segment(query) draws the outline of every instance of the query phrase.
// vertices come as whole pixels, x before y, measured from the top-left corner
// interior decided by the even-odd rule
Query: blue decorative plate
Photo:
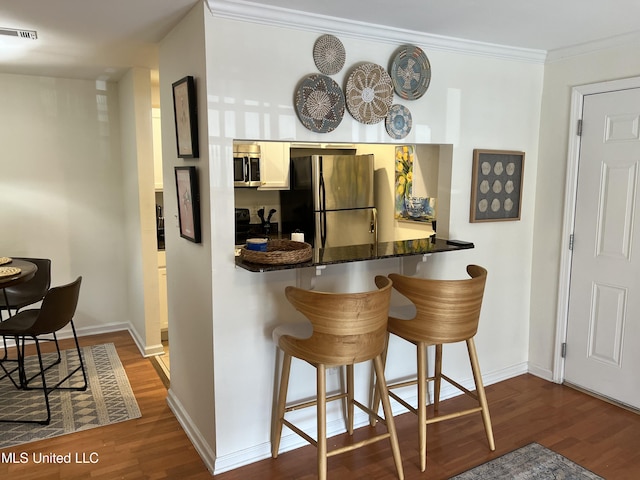
[[[410,111],[405,106],[397,104],[392,105],[388,114],[385,120],[385,125],[388,135],[395,139],[401,139],[407,136],[411,129],[412,125],[412,117]]]
[[[402,99],[413,100],[420,98],[426,91],[429,85],[431,78],[431,69],[429,61],[423,50],[416,46],[410,45],[405,45],[397,51],[391,65],[391,76],[395,91]]]
[[[327,76],[318,74],[312,74],[303,78],[299,84],[295,94],[294,106],[299,119],[306,128],[316,133],[327,133],[333,131],[341,122],[344,115],[345,105],[345,97],[343,91],[337,83]]]

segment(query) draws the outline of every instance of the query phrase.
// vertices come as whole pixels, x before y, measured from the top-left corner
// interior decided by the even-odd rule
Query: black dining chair
[[[36,389],[43,390],[47,413],[46,419],[0,418],[0,422],[36,423],[46,425],[50,424],[51,414],[49,395],[55,389],[83,391],[87,389],[87,379],[82,356],[73,320],[77,305],[82,277],[78,277],[75,281],[66,285],[51,288],[45,295],[40,308],[23,310],[14,315],[0,324],[0,336],[15,338],[18,366],[12,369],[7,369],[2,361],[0,365],[5,374],[0,380],[8,377],[17,388],[27,390]],[[60,362],[60,357],[48,366],[44,366],[40,344],[41,340],[53,340],[44,336],[53,334],[70,324],[72,329],[79,361],[79,365],[53,386],[48,387],[45,372]],[[33,340],[37,352],[39,369],[37,373],[28,378],[25,366],[25,340]],[[83,385],[78,387],[62,387],[61,385],[81,370],[83,377]],[[34,380],[40,376],[41,385],[34,385]],[[18,383],[12,376],[17,370],[19,377]]]

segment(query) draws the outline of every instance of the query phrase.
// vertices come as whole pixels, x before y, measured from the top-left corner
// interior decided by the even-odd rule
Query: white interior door
[[[638,186],[640,154],[640,88],[584,96],[583,127],[581,141],[570,286],[565,369],[565,381],[639,409],[640,406],[640,275],[639,245],[633,243],[640,235],[637,216],[640,205]]]

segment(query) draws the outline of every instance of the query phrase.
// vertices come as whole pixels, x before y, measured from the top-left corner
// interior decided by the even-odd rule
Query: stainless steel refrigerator
[[[306,241],[315,246],[325,248],[342,246],[368,244],[375,245],[377,241],[377,212],[374,206],[374,155],[314,155],[303,157],[291,158],[290,169],[290,190],[280,191],[282,232],[287,234],[298,230],[304,232]]]

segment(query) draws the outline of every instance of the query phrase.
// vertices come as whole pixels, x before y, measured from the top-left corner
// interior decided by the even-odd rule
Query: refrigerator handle
[[[325,183],[324,178],[321,171],[319,178],[319,182],[320,210],[322,211],[326,211],[326,194]]]
[[[249,183],[250,179],[250,169],[249,158],[245,156],[244,158],[243,156],[244,174],[244,181]]]
[[[320,210],[321,208],[320,227],[320,235],[321,245],[323,249],[325,246],[327,234],[326,230],[327,226],[326,213],[326,192],[324,178],[320,170],[319,180]]]
[[[326,231],[327,225],[326,214],[326,210],[321,211],[320,224],[320,233],[321,247],[324,248],[326,243],[327,232]]]
[[[377,217],[377,210],[374,206],[372,209],[372,220],[370,226],[370,233],[374,233],[374,244],[378,245],[377,244],[378,242],[378,238]]]

